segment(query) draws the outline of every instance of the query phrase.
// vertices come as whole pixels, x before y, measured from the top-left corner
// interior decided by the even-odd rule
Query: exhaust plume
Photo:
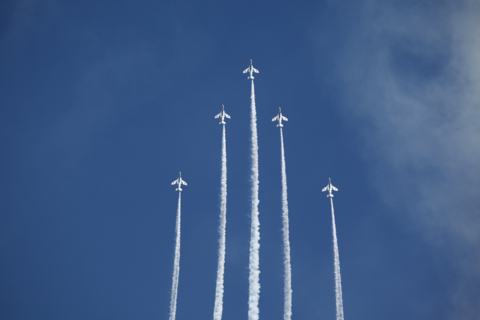
[[[180,233],[181,211],[181,192],[179,192],[178,207],[177,211],[176,226],[176,240],[174,262],[174,266],[172,282],[171,298],[170,307],[170,311],[169,320],[175,320],[178,289],[179,276],[180,260]]]
[[[259,320],[259,307],[258,309],[260,291],[259,274],[260,274],[259,265],[259,242],[260,238],[259,225],[260,225],[258,217],[259,216],[258,207],[259,201],[258,197],[259,183],[258,156],[258,149],[257,126],[254,86],[254,83],[252,79],[251,88],[251,123],[252,141],[251,150],[252,172],[251,176],[252,188],[251,229],[250,254],[249,261],[249,301],[248,320]]]
[[[224,275],[226,243],[226,212],[227,190],[227,169],[226,165],[227,161],[226,152],[226,136],[225,125],[223,125],[222,146],[222,153],[221,190],[220,219],[219,233],[220,235],[219,242],[218,263],[216,287],[214,311],[214,315],[213,316],[214,320],[221,320],[222,317],[223,307],[224,279]]]
[[[330,198],[331,203],[332,221],[333,238],[334,254],[334,267],[335,283],[336,305],[336,320],[344,320],[343,305],[342,293],[341,280],[340,268],[339,253],[337,241],[336,226],[335,221],[333,201],[333,198]]]
[[[287,185],[286,167],[284,147],[283,134],[282,128],[280,126],[281,146],[281,156],[282,178],[282,209],[283,231],[284,257],[284,320],[290,320],[292,313],[292,299],[291,276],[290,242],[289,239],[289,225],[288,208]]]

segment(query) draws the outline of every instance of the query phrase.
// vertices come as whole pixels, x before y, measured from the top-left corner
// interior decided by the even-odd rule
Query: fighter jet
[[[249,72],[249,76],[248,79],[254,79],[253,74],[253,72],[258,73],[259,73],[259,71],[253,67],[252,62],[252,60],[250,60],[250,66],[242,72],[244,73],[244,74],[248,72]]]
[[[186,186],[187,184],[181,177],[181,173],[180,171],[179,176],[176,180],[171,183],[171,185],[173,185],[177,184],[178,186],[176,190],[177,191],[182,191],[181,184],[182,186],[182,184]]]
[[[215,119],[221,117],[221,122],[218,124],[227,124],[224,121],[224,119],[225,117],[229,119],[232,118],[227,114],[225,113],[224,109],[224,105],[222,105],[222,112],[215,116]]]
[[[288,119],[281,114],[281,108],[279,108],[279,112],[277,116],[272,119],[272,121],[278,121],[277,127],[283,127],[282,120],[288,121]]]
[[[322,189],[322,193],[323,192],[328,190],[329,194],[328,193],[327,197],[333,197],[334,195],[332,194],[332,190],[337,191],[339,190],[331,184],[331,180],[329,177],[329,182],[327,186],[326,187]]]

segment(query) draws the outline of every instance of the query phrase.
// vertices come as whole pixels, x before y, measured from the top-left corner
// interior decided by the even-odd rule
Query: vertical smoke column
[[[180,234],[181,212],[181,192],[179,192],[178,205],[176,221],[176,240],[174,262],[174,266],[172,284],[171,296],[170,311],[169,320],[175,320],[178,289],[180,260]]]
[[[330,198],[331,202],[332,222],[333,235],[334,255],[334,268],[335,282],[336,304],[336,320],[344,320],[343,305],[342,293],[341,280],[340,268],[339,253],[337,241],[336,227],[333,202],[333,198]]]
[[[282,128],[280,126],[281,146],[282,188],[282,207],[283,229],[284,257],[284,303],[284,320],[290,320],[292,313],[292,299],[291,276],[290,246],[289,235],[288,201],[287,194],[287,185],[286,168],[284,147],[283,134]]]
[[[258,309],[260,291],[259,274],[259,246],[260,248],[259,239],[260,241],[258,210],[259,199],[258,196],[259,184],[258,161],[258,149],[257,126],[254,86],[254,83],[252,79],[251,88],[251,121],[252,143],[251,150],[252,172],[251,178],[252,184],[252,197],[251,220],[251,239],[250,244],[249,273],[249,301],[248,320],[259,320],[259,307]]]
[[[222,146],[222,156],[221,163],[222,161],[221,182],[221,196],[220,213],[219,242],[218,263],[216,287],[214,311],[214,320],[221,320],[222,316],[223,306],[224,280],[225,253],[226,233],[226,212],[227,190],[227,170],[226,165],[227,161],[226,152],[226,136],[225,125],[223,125]]]

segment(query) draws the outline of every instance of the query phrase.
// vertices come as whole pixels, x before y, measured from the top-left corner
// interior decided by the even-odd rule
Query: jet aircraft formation
[[[343,320],[343,304],[341,295],[340,270],[338,256],[338,246],[336,242],[336,231],[333,208],[333,196],[332,191],[339,191],[336,187],[331,184],[331,179],[329,178],[328,185],[322,189],[322,192],[328,191],[327,197],[331,198],[332,214],[332,219],[334,236],[335,268],[337,304],[337,320]],[[288,298],[289,307],[287,307],[287,299],[285,303],[286,309],[284,319],[289,320],[291,319],[291,274],[289,273],[287,282],[287,274],[285,279],[286,291],[290,291],[289,297],[286,292],[286,299]],[[271,121],[277,121],[277,127],[280,127],[282,152],[282,156],[284,160],[283,136],[282,129],[283,125],[282,121],[289,121],[286,117],[282,115],[281,108],[279,108],[278,114]],[[226,125],[225,118],[232,119],[225,111],[224,105],[223,104],[221,112],[214,117],[216,119],[221,118],[219,124]],[[287,216],[286,220],[287,236],[287,240],[288,244],[284,244],[287,251],[289,261],[289,255],[288,224],[288,205],[286,201],[286,190],[285,192],[284,199],[285,211]],[[176,191],[182,192],[182,185],[187,186],[187,184],[181,177],[181,173],[180,171],[178,178],[171,183],[173,185],[177,185]],[[253,73],[259,73],[259,71],[253,67],[252,60],[250,60],[250,66],[242,72],[244,73],[248,73],[248,79],[253,80]],[[172,293],[171,311],[170,320],[175,320],[176,296]],[[179,226],[180,212],[180,192],[179,194],[179,202],[177,222],[177,243],[179,240],[178,236],[180,232]],[[221,319],[221,306],[218,314],[214,310],[214,319]],[[252,82],[252,105],[254,109],[254,105],[253,81]],[[225,148],[225,128],[224,126],[223,137],[223,148]],[[178,272],[174,277],[174,282],[178,283]],[[284,164],[283,165],[282,174],[286,176]],[[226,170],[226,157],[224,160],[224,170]],[[291,268],[290,263],[288,262],[287,270]],[[222,301],[223,290],[222,288],[220,297]],[[223,280],[223,266],[221,276]],[[224,201],[226,202],[226,194],[223,196],[225,197]],[[223,287],[223,281],[220,285]],[[223,242],[223,251],[224,247],[224,239]],[[226,183],[224,187],[226,191]],[[215,310],[218,308],[215,305]],[[286,179],[284,183],[286,184]]]
[[[259,73],[259,71],[253,67],[253,63],[251,58],[249,67],[242,72],[245,73],[249,73],[248,79],[254,79],[253,73]],[[271,121],[278,121],[277,127],[283,127],[282,121],[289,121],[286,117],[282,115],[280,107],[278,114]],[[332,191],[338,191],[338,189],[331,184],[331,180],[329,177],[329,182],[327,186],[321,190],[323,192],[328,191],[327,197],[333,197]],[[215,116],[215,119],[221,118],[221,122],[218,124],[226,124],[224,118],[231,119],[231,117],[226,113],[224,109],[224,105],[222,105],[222,109],[220,113]],[[181,185],[187,185],[187,183],[182,180],[180,171],[179,177],[176,180],[172,182],[172,185],[178,184],[176,191],[182,191]]]

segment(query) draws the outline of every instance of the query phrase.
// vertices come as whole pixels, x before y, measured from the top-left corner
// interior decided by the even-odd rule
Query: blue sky
[[[480,5],[475,1],[389,1],[233,2],[84,1],[80,2],[20,0],[0,3],[0,232],[0,319],[164,319],[168,318],[174,246],[177,193],[171,184],[180,171],[188,184],[182,195],[182,236],[177,320],[212,317],[216,279],[220,178],[221,127],[214,118],[223,105],[232,119],[227,122],[228,184],[224,319],[246,319],[248,295],[248,254],[250,231],[250,81],[241,73],[252,59],[260,73],[255,78],[259,146],[260,212],[260,318],[283,317],[283,280],[281,217],[280,136],[272,120],[280,107],[287,118],[284,133],[289,198],[293,301],[293,319],[334,319],[335,311],[330,203],[321,190],[330,178],[339,191],[334,197],[346,319],[477,319],[480,312],[480,240],[479,101]]]

